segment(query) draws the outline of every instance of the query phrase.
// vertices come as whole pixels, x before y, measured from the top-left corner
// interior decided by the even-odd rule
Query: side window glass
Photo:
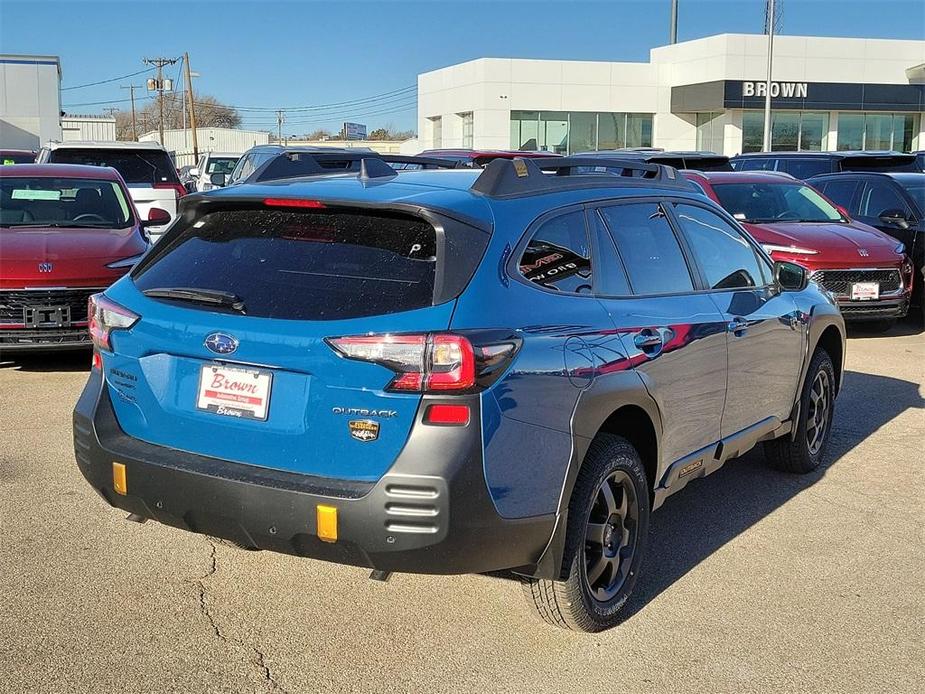
[[[730,289],[762,286],[765,282],[757,255],[753,248],[740,231],[718,215],[707,209],[691,205],[679,204],[675,208],[682,228],[705,276],[707,282],[712,289]]]
[[[543,223],[531,238],[519,261],[519,272],[529,281],[546,288],[564,292],[579,293],[590,293],[592,288],[591,256],[583,211],[576,211],[558,216]]]
[[[900,194],[889,183],[878,181],[866,183],[864,192],[862,196],[859,216],[878,217],[888,210],[901,210],[908,216],[909,210]]]
[[[850,214],[854,215],[858,214],[858,206],[852,203],[859,183],[855,180],[831,180],[823,183],[821,189],[822,193],[832,201],[848,210]]]
[[[766,158],[752,157],[750,158],[743,158],[736,170],[746,171],[755,170],[774,170],[775,166],[776,160],[772,158]]]
[[[612,235],[616,247],[623,260],[632,288],[636,294],[656,294],[689,292],[693,290],[693,282],[681,249],[664,212],[657,203],[630,203],[602,208],[601,213]]]
[[[597,287],[600,293],[606,296],[626,296],[632,293],[626,273],[623,262],[616,250],[613,240],[601,216],[599,211],[590,211],[589,216],[591,230],[597,242],[595,255],[596,277]]]
[[[829,173],[831,170],[829,161],[823,157],[785,160],[786,166],[785,171],[798,179],[805,180],[813,176],[824,173]]]

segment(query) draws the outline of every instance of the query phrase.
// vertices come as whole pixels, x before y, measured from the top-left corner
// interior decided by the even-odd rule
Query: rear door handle
[[[746,333],[749,325],[747,319],[737,316],[727,323],[727,331],[732,333],[737,337],[743,337]]]

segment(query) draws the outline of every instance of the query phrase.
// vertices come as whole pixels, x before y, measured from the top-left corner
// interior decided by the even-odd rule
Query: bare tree
[[[197,127],[237,127],[241,122],[241,117],[234,108],[223,104],[213,97],[199,95],[196,99],[196,113]],[[163,94],[164,108],[164,127],[168,129],[184,128],[183,103],[184,95],[177,92]],[[159,98],[155,97],[136,113],[139,135],[158,129],[158,122],[160,113]],[[121,111],[114,114],[116,119],[116,137],[120,140],[132,140],[131,112]],[[189,127],[189,114],[187,114],[187,121],[185,125]]]

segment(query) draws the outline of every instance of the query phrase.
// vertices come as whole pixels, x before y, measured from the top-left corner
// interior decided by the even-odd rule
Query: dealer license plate
[[[272,372],[213,364],[209,364],[201,367],[197,400],[197,409],[221,415],[254,420],[266,420],[267,418],[272,379]]]
[[[879,283],[875,282],[863,282],[861,283],[853,283],[851,286],[850,298],[853,300],[875,300],[879,299]]]

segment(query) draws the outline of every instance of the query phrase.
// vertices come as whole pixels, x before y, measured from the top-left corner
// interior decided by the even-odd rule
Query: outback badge
[[[348,423],[350,434],[354,439],[364,442],[371,442],[378,438],[380,426],[378,422],[371,420],[365,419],[363,420],[350,420]]]

